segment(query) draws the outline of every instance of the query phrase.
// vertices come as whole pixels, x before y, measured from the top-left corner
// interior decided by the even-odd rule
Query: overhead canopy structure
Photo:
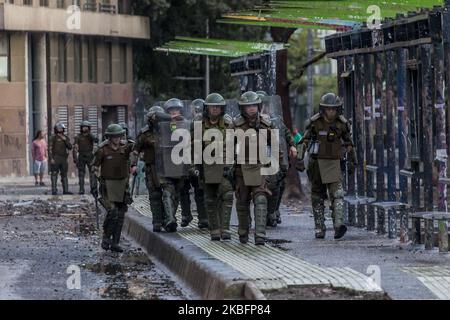
[[[418,11],[423,8],[431,8],[434,6],[443,4],[444,0],[404,0],[386,1],[360,0],[356,1],[340,0],[329,1],[323,0],[286,0],[282,1],[270,1],[266,6],[257,6],[251,10],[224,14],[222,19],[216,21],[222,23],[263,26],[293,28],[308,28],[323,29],[346,30],[356,27],[366,21],[372,16],[377,13],[377,9],[379,8],[380,19],[394,17],[398,14],[406,14],[410,11]]]
[[[184,37],[176,37],[175,40],[168,42],[161,47],[154,49],[157,51],[171,53],[182,53],[196,55],[214,56],[235,58],[247,55],[259,53],[266,51],[277,50],[285,48],[286,44],[267,42],[252,42],[231,40],[211,39]]]

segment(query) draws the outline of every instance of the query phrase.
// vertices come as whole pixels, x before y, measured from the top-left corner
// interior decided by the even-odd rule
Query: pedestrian
[[[39,130],[36,135],[32,144],[32,155],[34,172],[35,180],[35,186],[45,186],[43,179],[47,166],[48,153],[47,150],[47,143],[45,139],[45,135],[43,131]],[[39,177],[39,182],[38,180]]]

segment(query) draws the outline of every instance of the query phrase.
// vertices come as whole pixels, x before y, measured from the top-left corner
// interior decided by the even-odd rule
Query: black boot
[[[340,239],[345,235],[347,231],[347,227],[344,225],[342,225],[336,229],[334,239]]]
[[[191,222],[192,222],[193,218],[193,216],[191,215],[187,216],[183,216],[182,218],[181,227],[188,227]]]
[[[122,226],[120,225],[116,225],[115,228],[113,235],[112,242],[110,248],[112,252],[122,253],[124,250],[120,247],[119,243],[120,243],[121,234],[122,230]]]
[[[56,196],[57,194],[57,176],[52,174],[51,177],[51,185],[52,195]]]
[[[73,193],[69,192],[68,179],[69,178],[65,177],[63,178],[62,178],[63,194],[66,195],[73,195]]]

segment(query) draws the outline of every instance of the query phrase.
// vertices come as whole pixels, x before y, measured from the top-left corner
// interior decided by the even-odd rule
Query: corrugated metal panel
[[[122,106],[119,106],[118,108],[117,106],[118,123],[126,123],[126,107]]]
[[[74,130],[74,136],[75,136],[79,133],[79,129],[82,122],[84,118],[84,107],[82,106],[75,106],[74,109],[74,127],[73,132]]]
[[[68,132],[69,127],[68,118],[68,106],[59,106],[57,110],[57,114],[58,118],[57,122],[61,122],[62,123],[66,126]]]
[[[96,106],[89,106],[88,109],[88,121],[91,122],[92,126],[91,131],[94,136],[98,136],[98,107]]]

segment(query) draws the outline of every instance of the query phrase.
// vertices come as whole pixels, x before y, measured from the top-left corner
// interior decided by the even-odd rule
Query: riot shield
[[[281,165],[288,167],[289,165],[289,154],[288,145],[286,139],[284,135],[285,134],[282,123],[283,119],[283,115],[282,104],[280,96],[269,96],[262,99],[263,102],[262,113],[270,116],[271,120],[275,125],[275,126],[279,131],[279,135],[280,149],[283,153],[283,157]]]
[[[191,104],[192,102],[192,100],[182,100],[183,105],[183,109],[182,113],[183,117],[187,120],[192,120],[194,117],[194,113],[195,113]],[[165,105],[166,101],[157,101],[159,102],[155,102],[154,105],[158,105],[164,108],[164,103]]]
[[[225,113],[229,115],[234,119],[236,117],[240,114],[240,110],[239,106],[238,101],[237,99],[228,99],[230,100],[226,100],[226,102],[227,104]]]
[[[190,132],[190,121],[186,120],[181,121],[163,122],[158,122],[156,162],[156,168],[159,176],[167,178],[179,178],[188,176],[190,165],[189,159],[191,158],[191,149],[190,151],[191,143],[190,134],[185,134]],[[174,157],[172,157],[172,152],[176,147],[179,152],[174,152]],[[177,141],[172,141],[172,137],[176,138],[178,135]],[[187,130],[185,132],[177,131],[179,129]],[[184,149],[181,143],[184,142]]]

